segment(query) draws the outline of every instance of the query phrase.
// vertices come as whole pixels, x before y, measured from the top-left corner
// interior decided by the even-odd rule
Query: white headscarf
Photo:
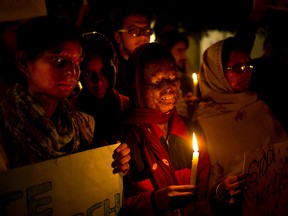
[[[207,100],[210,105],[208,107],[206,102],[204,103],[200,103],[199,106],[198,115],[205,117],[212,115],[218,115],[227,112],[238,110],[241,108],[257,101],[257,97],[256,93],[249,92],[237,93],[233,93],[233,91],[226,79],[222,64],[222,52],[224,40],[220,40],[222,41],[217,42],[210,47],[204,52],[203,57],[203,63],[202,63],[199,75],[199,85],[202,96],[205,102]]]

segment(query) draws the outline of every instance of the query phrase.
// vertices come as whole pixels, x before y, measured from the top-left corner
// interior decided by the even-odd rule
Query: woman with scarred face
[[[209,215],[209,205],[206,205],[207,180],[209,172],[209,157],[205,150],[205,141],[201,134],[200,129],[183,117],[179,116],[176,110],[175,105],[178,99],[180,84],[175,60],[170,51],[167,47],[159,43],[150,43],[138,46],[129,58],[129,74],[131,74],[131,78],[129,82],[131,86],[130,99],[130,108],[123,116],[120,132],[121,141],[126,142],[131,150],[130,170],[124,178],[124,200],[121,214],[127,215]],[[190,185],[192,150],[191,141],[193,131],[197,134],[200,152],[196,185]]]
[[[65,20],[49,16],[33,17],[18,28],[17,39],[16,61],[21,79],[10,88],[0,104],[0,171],[14,168],[39,162],[94,148],[93,135],[95,122],[92,116],[77,110],[74,107],[67,99],[77,84],[80,74],[80,69],[79,64],[83,60],[82,53],[82,34],[74,25]],[[126,144],[122,144],[116,149],[113,162],[114,172],[123,171],[127,171],[127,160],[129,160],[129,151]]]

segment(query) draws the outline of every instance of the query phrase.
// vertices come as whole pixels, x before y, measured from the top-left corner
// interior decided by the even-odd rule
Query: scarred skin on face
[[[178,78],[178,72],[173,70],[163,68],[160,71],[156,71],[152,74],[145,74],[145,84],[143,84],[143,96],[145,105],[150,108],[164,112],[167,112],[175,107],[177,101],[179,97],[180,82]]]
[[[232,70],[228,69],[225,70],[225,75],[228,82],[234,92],[243,92],[248,91],[252,74],[252,70],[247,68],[239,73],[238,73]],[[236,64],[241,65],[245,65],[249,63],[250,62],[250,58],[248,54],[246,52],[238,50],[232,50],[229,55],[228,61],[227,63],[227,67],[235,67]]]
[[[27,80],[29,93],[34,97],[43,108],[47,116],[50,117],[54,112],[57,106],[59,101],[66,98],[70,96],[73,90],[77,84],[80,76],[80,70],[79,63],[83,60],[82,55],[82,46],[80,41],[69,41],[61,43],[59,46],[48,50],[38,55],[36,59],[28,60],[26,62],[23,71],[25,73]]]
[[[71,93],[74,88],[77,84],[80,74],[80,70],[79,65],[82,60],[82,47],[80,42],[72,41],[67,42],[63,43],[57,48],[46,51],[37,58],[28,62],[27,65],[27,69],[25,72],[27,78],[28,84],[28,89],[31,95],[35,97],[48,97],[53,98],[57,100],[59,99],[68,97]]]

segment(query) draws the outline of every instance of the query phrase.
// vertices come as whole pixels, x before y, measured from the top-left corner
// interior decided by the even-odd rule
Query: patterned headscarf
[[[68,101],[64,100],[59,102],[59,105],[53,117],[53,121],[45,115],[43,108],[18,84],[15,84],[10,90],[7,97],[3,101],[0,108],[2,121],[4,125],[5,137],[6,137],[5,144],[9,162],[11,167],[28,164],[49,159],[54,158],[79,151],[89,147],[92,142],[93,134],[93,128],[89,124],[88,118],[82,113],[75,111]]]

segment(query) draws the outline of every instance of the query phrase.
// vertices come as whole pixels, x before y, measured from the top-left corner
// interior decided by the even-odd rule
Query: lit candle
[[[192,75],[193,85],[193,94],[196,98],[197,96],[197,90],[198,80],[197,73],[193,73]]]
[[[190,183],[191,185],[195,185],[196,183],[197,170],[199,155],[198,149],[198,145],[195,133],[193,132],[192,142],[193,152],[192,159],[191,174]]]

